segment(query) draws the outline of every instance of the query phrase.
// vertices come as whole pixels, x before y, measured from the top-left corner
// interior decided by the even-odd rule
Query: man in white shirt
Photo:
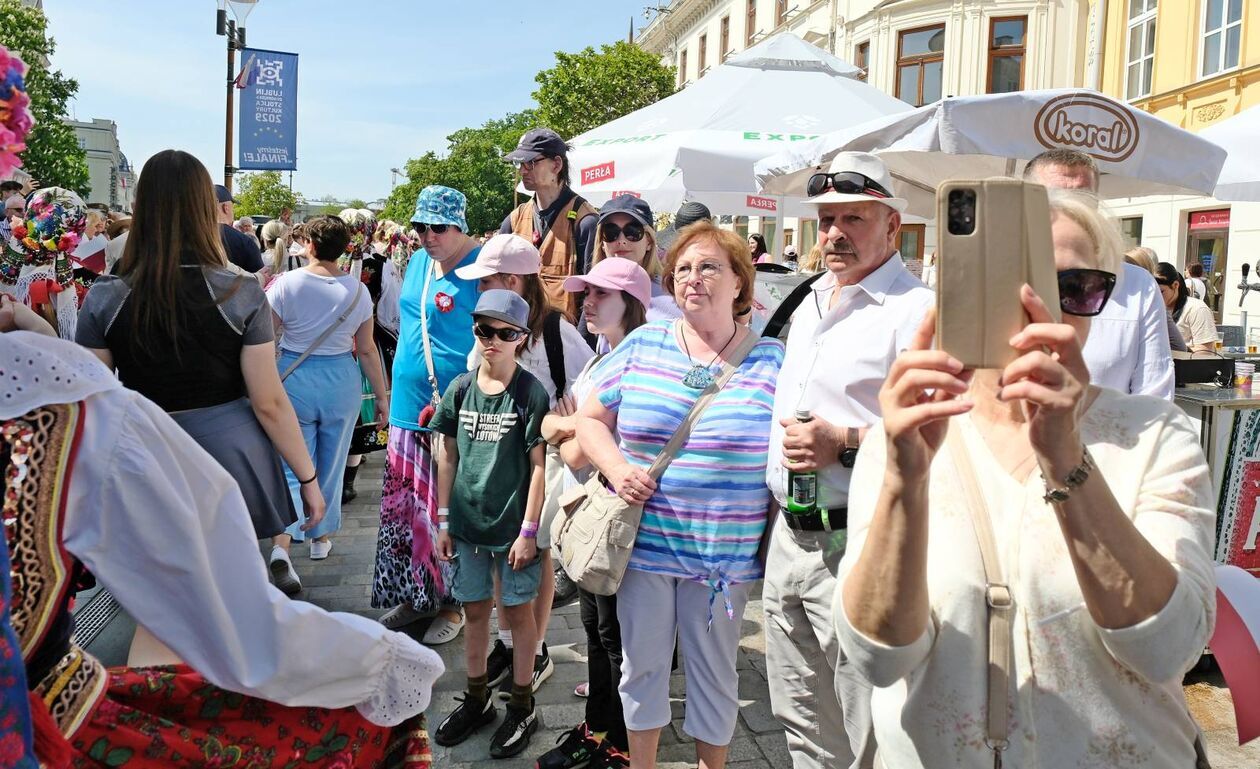
[[[808,186],[811,204],[818,206],[819,244],[827,271],[794,314],[775,398],[775,422],[772,431],[766,479],[781,508],[771,536],[763,598],[766,626],[766,653],[772,710],[784,727],[795,769],[872,766],[875,746],[871,732],[870,685],[854,673],[840,651],[831,614],[836,569],[844,551],[849,479],[856,449],[867,428],[879,419],[878,392],[897,354],[907,347],[935,295],[906,269],[895,247],[905,200],[893,196],[891,178],[880,159],[866,153],[840,153],[825,174],[814,174]],[[817,472],[817,505],[813,511],[798,515],[787,510],[789,468],[797,472]],[[797,410],[810,411],[810,422],[796,422]]]
[[[1100,314],[1094,318],[1083,351],[1093,384],[1131,394],[1146,394],[1169,399],[1173,396],[1174,378],[1164,305],[1154,278],[1140,267],[1125,262],[1112,295]],[[1099,171],[1093,158],[1074,150],[1060,149],[1045,152],[1032,159],[1024,170],[1025,178],[1052,188],[1085,191],[1096,194],[1098,190]]]

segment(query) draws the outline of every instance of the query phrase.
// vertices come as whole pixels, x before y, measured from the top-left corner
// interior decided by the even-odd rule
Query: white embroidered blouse
[[[1212,553],[1215,515],[1208,469],[1188,417],[1166,400],[1103,389],[1082,420],[1081,434],[1118,503],[1144,536],[1176,567],[1179,582],[1162,611],[1133,627],[1106,630],[1095,624],[1085,606],[1055,513],[1043,500],[1044,480],[1036,471],[1021,485],[1002,469],[967,416],[955,418],[955,428],[961,428],[984,496],[993,513],[999,556],[1015,597],[1014,650],[1009,713],[1011,744],[1004,757],[1005,766],[1085,769],[1184,768],[1194,766],[1195,727],[1184,702],[1180,679],[1202,653],[1216,617]],[[886,647],[853,629],[840,601],[843,581],[861,552],[885,473],[885,436],[880,425],[865,440],[851,485],[848,549],[842,561],[833,615],[844,653],[875,686],[872,702],[874,728],[882,760],[888,769],[923,767],[992,767],[992,752],[986,747],[987,621],[980,554],[957,473],[947,447],[935,456],[930,484],[928,569],[931,621],[920,639],[904,647]]]

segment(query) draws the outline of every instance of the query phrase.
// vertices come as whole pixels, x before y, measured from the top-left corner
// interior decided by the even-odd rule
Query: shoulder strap
[[[567,381],[561,332],[561,315],[559,311],[552,310],[545,317],[543,329],[543,342],[549,370],[550,377],[555,387],[556,399],[559,400],[564,393]]]
[[[989,636],[988,640],[987,733],[985,744],[994,751],[995,767],[1001,768],[1001,753],[1009,746],[1008,733],[1009,682],[1012,649],[1013,601],[1010,589],[1003,576],[988,505],[981,491],[959,427],[954,424],[949,427],[947,441],[965,493],[985,575],[985,590]]]
[[[466,372],[458,376],[454,383],[456,387],[455,402],[455,408],[457,412],[461,410],[467,393],[471,386],[473,379],[476,375],[476,370],[470,372]]]
[[[774,311],[763,332],[764,337],[778,338],[781,331],[796,309],[812,289],[813,284],[828,272],[825,269],[797,285]]]
[[[342,324],[359,303],[364,288],[361,282],[356,280],[354,293],[349,302],[345,304],[341,313],[308,347],[281,375],[281,382],[285,381],[333,332]]]
[[[756,343],[760,341],[760,337],[750,331],[733,353],[729,362],[725,363],[718,377],[697,399],[667,444],[657,456],[648,470],[648,474],[655,480],[659,480],[679,449],[685,444],[695,424],[717,394],[730,380]]]
[[[440,400],[442,394],[439,389],[439,385],[436,374],[428,328],[427,317],[427,311],[428,293],[436,267],[431,255],[430,260],[423,284],[420,300],[421,332],[422,344],[429,382],[432,391],[430,399],[430,403],[435,406]]]

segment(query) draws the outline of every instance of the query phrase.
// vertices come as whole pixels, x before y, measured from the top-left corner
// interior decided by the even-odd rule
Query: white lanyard
[[[420,307],[421,321],[421,335],[429,382],[432,388],[431,403],[435,406],[440,402],[441,396],[439,385],[436,375],[429,336],[427,316],[428,293],[436,267],[436,261],[430,256],[430,263],[423,283]]]

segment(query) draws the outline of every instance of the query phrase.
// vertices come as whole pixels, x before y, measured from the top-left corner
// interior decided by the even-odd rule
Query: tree
[[[283,182],[279,171],[260,171],[262,172],[242,174],[238,177],[239,189],[236,194],[238,202],[235,209],[238,216],[264,215],[277,218],[284,207],[295,209],[298,203],[299,196],[290,190],[287,184]]]
[[[345,206],[348,208],[359,209],[363,209],[367,208],[367,202],[361,199],[353,199]]]
[[[604,45],[598,53],[591,46],[576,54],[556,52],[556,66],[538,73],[534,79],[540,87],[532,94],[538,105],[539,124],[549,127],[568,139],[669,96],[675,91],[675,69],[661,64],[657,56],[625,41],[619,41],[610,45]]]
[[[27,66],[25,82],[35,126],[26,139],[27,149],[20,155],[24,169],[44,186],[60,186],[86,197],[89,191],[89,177],[85,151],[79,144],[73,129],[64,122],[67,117],[67,103],[78,91],[78,82],[64,76],[59,70],[50,71],[46,62],[56,49],[54,40],[46,36],[47,20],[41,9],[25,6],[18,0],[0,0],[0,43],[21,58]]]
[[[497,230],[502,220],[514,207],[516,176],[512,166],[502,158],[514,148],[523,132],[539,123],[534,111],[525,111],[487,122],[479,128],[460,129],[448,137],[447,152],[443,157],[432,151],[408,161],[405,167],[407,180],[393,189],[382,215],[386,218],[400,222],[410,221],[419,192],[428,185],[439,184],[457,189],[468,197],[467,218],[470,235],[490,230]]]

